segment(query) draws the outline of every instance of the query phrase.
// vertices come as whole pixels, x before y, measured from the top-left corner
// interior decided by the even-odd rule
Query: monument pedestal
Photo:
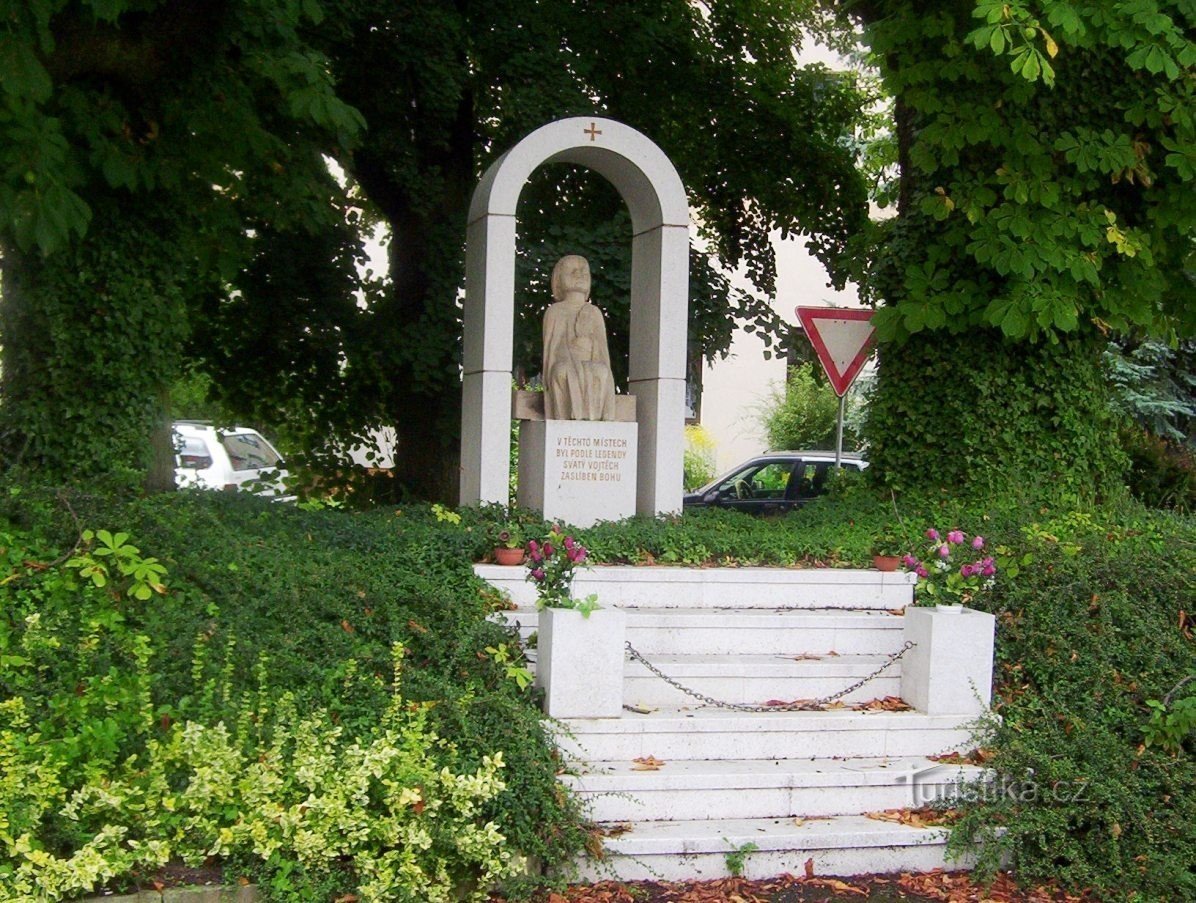
[[[525,420],[520,423],[518,502],[519,506],[539,510],[545,519],[584,528],[605,520],[619,520],[634,515],[636,507],[637,453],[638,430],[635,422],[566,421],[562,420]]]

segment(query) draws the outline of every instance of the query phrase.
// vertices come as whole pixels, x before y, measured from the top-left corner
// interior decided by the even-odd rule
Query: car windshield
[[[252,432],[221,434],[221,441],[229,456],[232,467],[236,471],[260,469],[283,466],[281,459],[259,434]]]

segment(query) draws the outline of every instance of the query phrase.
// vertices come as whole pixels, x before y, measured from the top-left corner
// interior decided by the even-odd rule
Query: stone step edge
[[[704,733],[778,732],[844,730],[960,730],[976,724],[979,716],[951,714],[932,715],[914,710],[893,712],[886,711],[872,712],[845,709],[826,711],[771,711],[759,713],[710,708],[672,708],[660,707],[646,714],[624,710],[621,718],[571,718],[558,720],[574,736],[610,734]],[[555,722],[547,721],[545,725],[551,729]]]
[[[979,780],[991,776],[993,771],[982,766],[939,763],[925,757],[872,757],[859,759],[737,760],[679,760],[664,763],[659,770],[645,770],[632,760],[609,760],[584,762],[581,772],[560,774],[559,780],[576,792],[585,793],[690,791],[695,790],[824,788],[908,786],[913,783],[949,784]]]
[[[945,844],[949,829],[945,827],[916,827],[872,818],[859,814],[803,819],[799,818],[723,819],[686,822],[682,821],[628,822],[618,825],[631,825],[630,829],[603,838],[603,847],[608,854],[627,856],[714,854],[733,853],[751,842],[759,852],[917,846]]]
[[[728,584],[739,585],[762,584],[788,584],[802,586],[912,586],[915,581],[914,574],[902,572],[882,572],[872,569],[844,568],[717,567],[701,567],[658,565],[595,565],[577,572],[575,581],[640,584],[662,583],[677,584]],[[489,581],[524,583],[526,578],[526,566],[505,566],[479,563],[472,566],[476,575]]]
[[[764,608],[648,608],[620,607],[627,617],[628,628],[694,626],[707,628],[722,626],[716,622],[722,620],[730,621],[732,629],[754,629],[784,627],[903,630],[904,616],[893,614],[887,609],[863,609],[827,608],[823,609],[770,607]],[[518,621],[529,627],[538,623],[539,612],[535,608],[521,607],[494,612],[491,617],[509,624]]]

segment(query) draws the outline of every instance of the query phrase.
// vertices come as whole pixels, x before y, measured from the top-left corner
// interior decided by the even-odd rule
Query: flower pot
[[[518,548],[496,547],[493,554],[497,564],[507,566],[514,566],[523,564],[525,553],[523,548]]]
[[[554,718],[616,718],[622,716],[623,692],[624,642],[626,627],[626,614],[617,608],[603,608],[592,611],[587,618],[575,609],[545,608],[539,613],[537,655],[537,684],[544,692],[545,713]]]
[[[897,570],[901,560],[900,556],[892,555],[884,555],[874,554],[872,559],[874,568],[883,572],[893,572]]]

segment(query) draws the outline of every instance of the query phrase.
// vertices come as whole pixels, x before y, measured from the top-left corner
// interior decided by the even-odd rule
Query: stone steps
[[[604,838],[605,858],[581,862],[581,880],[604,880],[616,875],[619,880],[705,880],[726,877],[734,873],[727,859],[742,850],[741,874],[750,879],[763,879],[785,873],[806,875],[808,860],[814,875],[850,875],[969,867],[971,858],[948,860],[945,853],[946,829],[922,828],[868,818],[859,814],[811,820],[726,818],[695,821],[629,822],[625,831]]]
[[[941,765],[925,757],[874,757],[842,759],[785,759],[665,760],[658,770],[642,770],[645,766],[632,760],[592,761],[581,766],[577,774],[562,775],[562,781],[586,803],[588,817],[601,822],[687,821],[725,818],[729,812],[741,818],[824,817],[906,807],[920,807],[934,800],[950,798],[957,784],[981,779],[987,772],[975,766]]]
[[[957,794],[959,784],[987,777],[980,767],[938,765],[929,756],[972,749],[974,717],[987,698],[984,643],[956,637],[982,634],[991,615],[937,613],[916,609],[906,618],[914,587],[908,575],[831,569],[697,568],[596,568],[577,577],[574,595],[597,593],[603,607],[618,607],[626,616],[626,639],[653,665],[687,688],[729,703],[750,704],[828,696],[872,673],[911,638],[920,645],[845,698],[846,704],[906,693],[924,711],[737,711],[704,704],[658,678],[629,656],[623,662],[621,717],[563,719],[549,724],[570,767],[561,780],[587,804],[590,817],[608,828],[604,858],[578,862],[582,878],[690,880],[723,877],[740,868],[747,877],[762,878],[784,873],[830,875],[968,867],[969,859],[946,860],[945,829],[912,826],[866,817],[865,813],[916,807]],[[509,592],[520,608],[497,615],[527,638],[539,627],[533,588],[523,580],[525,569],[478,566],[478,572]],[[664,763],[644,770],[636,758]],[[620,684],[607,680],[617,702]]]
[[[710,608],[638,609],[624,609],[627,616],[627,640],[639,651],[647,656],[677,654],[702,655],[825,655],[832,652],[842,655],[889,655],[901,646],[903,619],[885,611],[836,609],[819,611],[800,609],[781,611],[762,609],[727,610]],[[518,623],[524,639],[537,629],[538,615],[533,608],[498,613],[498,617],[510,624]]]
[[[860,712],[852,711],[747,713],[713,708],[661,708],[646,714],[626,711],[621,719],[568,718],[556,742],[565,753],[583,761],[631,759],[650,756],[667,761],[685,759],[793,759],[847,757],[924,756],[959,750],[967,745],[971,732],[957,715],[925,715],[918,712]]]
[[[831,695],[872,673],[887,661],[884,655],[838,655],[797,656],[779,655],[652,655],[649,659],[660,671],[688,688],[722,701],[743,704],[758,704],[771,700],[815,699]],[[628,661],[625,669],[624,690],[626,704],[651,707],[697,705],[694,699],[656,676],[638,661]],[[899,660],[864,686],[843,697],[844,702],[864,701],[900,693],[900,664]]]
[[[596,592],[602,604],[628,608],[799,608],[900,609],[910,601],[914,577],[905,573],[882,573],[872,570],[817,568],[716,568],[598,566],[576,573],[573,593],[579,599]],[[475,564],[475,574],[508,593],[515,604],[522,608],[535,608],[535,587],[526,580],[527,568]]]

